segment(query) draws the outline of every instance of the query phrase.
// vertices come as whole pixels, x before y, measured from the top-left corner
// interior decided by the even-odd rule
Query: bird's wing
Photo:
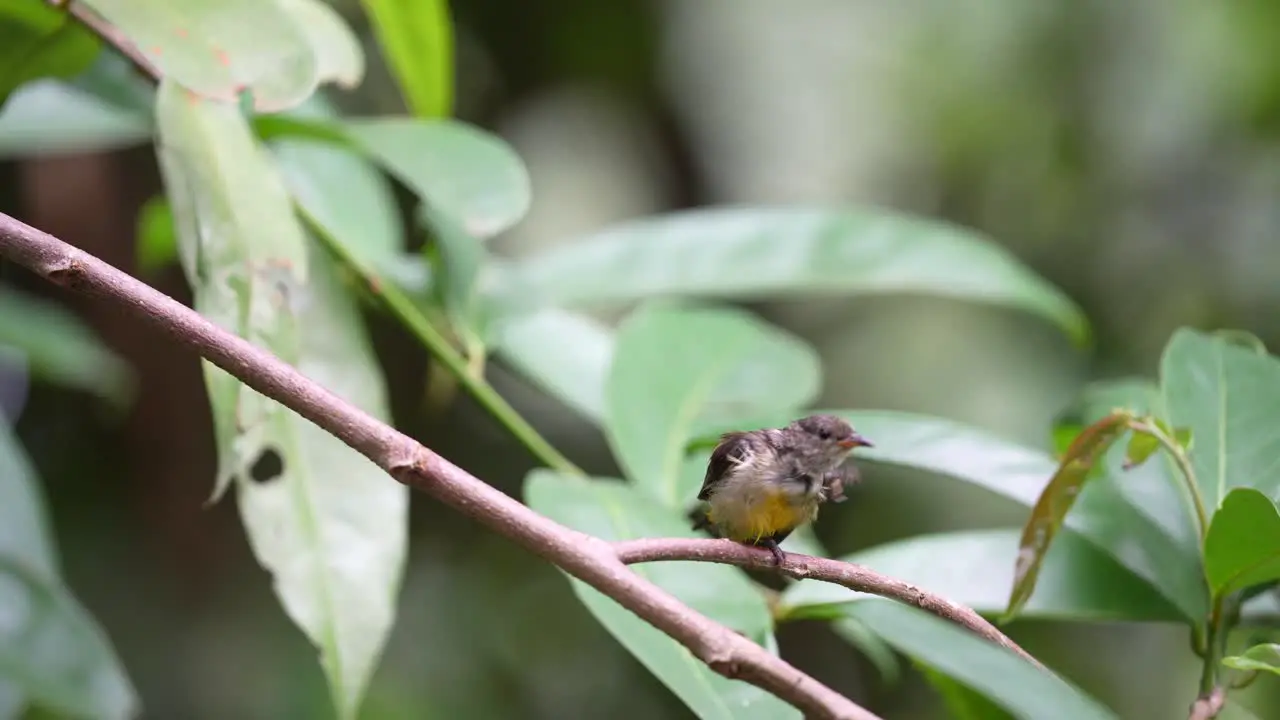
[[[746,432],[730,432],[723,435],[711,454],[702,486],[697,498],[701,500],[707,500],[711,492],[723,479],[733,465],[743,459],[750,451],[750,441]]]

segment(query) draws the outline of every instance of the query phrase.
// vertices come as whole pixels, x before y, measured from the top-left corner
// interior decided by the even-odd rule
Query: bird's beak
[[[862,436],[855,433],[851,438],[838,442],[839,446],[845,449],[852,449],[856,447],[874,447],[873,443]]]

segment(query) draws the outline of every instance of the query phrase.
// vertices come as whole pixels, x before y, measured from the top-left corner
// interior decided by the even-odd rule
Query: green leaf
[[[915,665],[922,675],[940,696],[952,720],[1012,720],[1012,716],[1000,706],[963,683],[957,681],[922,661],[916,661]]]
[[[43,80],[26,84],[13,94],[0,113],[0,158],[29,157],[106,151],[142,144],[151,134],[150,124],[147,118],[118,108],[94,96],[56,81]]]
[[[453,59],[453,28],[450,20],[448,4],[445,0],[362,0],[385,60],[396,79],[409,110],[417,117],[441,117],[450,115],[452,110],[454,74]]]
[[[369,268],[385,270],[399,262],[405,246],[404,234],[391,184],[381,172],[352,148],[336,147],[331,143],[300,137],[286,137],[273,140],[270,146],[290,191],[309,216],[342,244],[354,256]],[[334,108],[319,93],[290,113],[293,117],[324,120],[336,117]]]
[[[548,307],[529,313],[500,318],[491,328],[491,345],[504,362],[533,382],[538,387],[594,423],[603,425],[606,415],[605,388],[608,373],[613,361],[615,337],[612,329],[586,315],[556,308]]]
[[[342,133],[435,210],[460,223],[465,232],[478,239],[487,239],[511,227],[527,213],[531,200],[530,181],[527,170],[517,154],[501,139],[469,125],[453,121],[398,118],[350,120],[342,126]]]
[[[316,60],[318,77],[321,82],[331,81],[340,87],[348,89],[358,86],[364,77],[365,59],[359,39],[336,10],[329,4],[320,0],[276,0],[302,30],[309,41]]]
[[[1253,488],[1237,487],[1228,493],[1220,508],[1213,515],[1204,546],[1204,564],[1205,576],[1216,597],[1249,587],[1280,579],[1280,512],[1267,496]]]
[[[1125,460],[1125,469],[1131,469],[1142,465],[1161,447],[1155,435],[1135,430],[1130,435],[1130,439],[1126,447]]]
[[[95,394],[120,407],[130,402],[134,388],[134,379],[130,367],[118,356],[104,345],[94,332],[77,317],[54,303],[16,292],[0,286],[0,353],[15,354],[25,360],[33,377],[40,380]]]
[[[434,287],[455,331],[465,337],[469,346],[478,346],[481,341],[480,324],[477,302],[477,290],[488,253],[479,239],[472,236],[457,221],[428,204],[420,208],[420,221],[431,233],[432,243],[427,247],[438,254],[442,272],[437,273]]]
[[[0,608],[4,609],[0,626],[0,695],[9,694],[8,705],[22,706],[24,697],[30,703],[61,714],[84,717],[131,718],[139,711],[136,694],[104,633],[63,584],[44,505],[33,469],[5,422],[0,417],[0,529]]]
[[[169,0],[160,4],[150,0],[83,0],[125,35],[164,75],[199,96],[234,103],[245,90],[252,94],[254,109],[263,112],[278,111],[301,103],[316,89],[322,77],[309,33],[276,0]]]
[[[15,90],[29,81],[46,77],[69,77],[82,71],[90,65],[100,50],[99,42],[92,34],[66,12],[41,2],[9,2],[0,8],[0,109],[4,108],[6,101]]]
[[[729,680],[712,671],[680,644],[586,584],[573,579],[574,591],[600,623],[700,718],[800,718],[799,713],[774,696],[744,682]],[[546,470],[533,470],[526,480],[525,500],[532,509],[574,529],[610,541],[648,537],[697,537],[678,510],[663,506],[635,486],[615,481],[561,476]],[[659,562],[633,566],[636,571],[698,611],[764,644],[771,635],[771,618],[763,597],[742,571],[728,566],[691,562]]]
[[[1224,657],[1222,663],[1230,668],[1243,671],[1259,671],[1280,675],[1280,644],[1265,643],[1252,646],[1241,655]]]
[[[205,363],[219,453],[219,486],[235,480],[238,504],[256,558],[273,574],[276,590],[287,614],[318,647],[339,717],[353,718],[392,625],[405,554],[408,490],[388,480],[375,465],[326,432]],[[192,286],[197,310],[222,326],[271,351],[326,388],[380,418],[388,418],[385,390],[355,304],[339,285],[327,255],[309,248],[294,218],[285,186],[235,106],[195,99],[169,81],[163,81],[157,97],[161,168],[176,220],[181,261]]]
[[[1113,557],[1134,574],[1147,581],[1190,620],[1197,621],[1208,611],[1197,533],[1189,525],[1188,512],[1180,501],[1178,488],[1155,462],[1127,472],[1120,471],[1124,448],[1118,445],[1107,458],[1105,472],[1087,483],[1064,525]],[[899,412],[824,410],[844,417],[877,445],[857,451],[857,458],[932,471],[991,491],[1028,507],[1033,506],[1058,465],[1046,452],[1030,449],[953,421]],[[778,426],[789,419],[782,414],[748,423],[740,420],[733,424],[737,428]],[[703,427],[707,439],[727,428]]]
[[[1086,481],[1092,476],[1094,468],[1111,445],[1128,430],[1128,424],[1132,417],[1126,410],[1109,415],[1087,427],[1065,453],[1057,470],[1042,491],[1034,506],[1022,533],[1006,617],[1014,617],[1032,595],[1042,563],[1054,537],[1072,508]]]
[[[874,666],[886,685],[892,686],[900,681],[902,674],[901,664],[892,647],[863,622],[855,617],[846,617],[831,623],[835,633],[855,648]]]
[[[1196,440],[1191,459],[1206,509],[1212,514],[1231,488],[1252,487],[1271,497],[1280,493],[1280,443],[1276,442],[1274,427],[1280,420],[1280,363],[1275,358],[1240,347],[1225,340],[1184,328],[1176,331],[1166,348],[1161,363],[1161,384],[1167,419],[1171,426],[1189,428]]]
[[[606,387],[607,415],[606,432],[615,454],[629,477],[669,507],[681,506],[691,498],[681,496],[681,468],[686,444],[700,418],[741,416],[743,412],[777,412],[802,407],[812,399],[820,385],[820,365],[815,352],[799,339],[742,311],[711,308],[686,308],[658,304],[640,307],[622,324]]]
[[[148,199],[140,210],[136,233],[136,259],[140,273],[144,275],[153,275],[177,260],[177,241],[172,210],[165,198],[161,195]]]
[[[1114,713],[1060,677],[1036,668],[1007,649],[995,645],[960,627],[917,609],[881,599],[871,599],[854,604],[854,614],[900,652],[933,667],[985,696],[1015,716],[1032,720],[1118,720]]]
[[[736,298],[821,294],[920,293],[1004,305],[1035,312],[1059,324],[1078,342],[1088,339],[1087,322],[1080,311],[1065,295],[1028,270],[1003,248],[968,230],[946,224],[897,215],[883,210],[837,210],[794,208],[723,208],[682,212],[625,223],[576,242],[569,243],[523,262],[517,275],[551,304],[608,304],[627,303],[659,295]]]
[[[840,558],[909,583],[989,616],[1004,611],[1013,581],[1012,559],[1018,551],[1019,532],[1014,529],[960,531],[917,536],[881,545]],[[1019,616],[1028,618],[1087,621],[1178,621],[1181,614],[1148,585],[1098,548],[1072,532],[1061,533],[1046,557],[1036,592]],[[832,583],[805,579],[791,585],[782,595],[777,613],[789,617],[845,617],[855,602],[871,597]]]

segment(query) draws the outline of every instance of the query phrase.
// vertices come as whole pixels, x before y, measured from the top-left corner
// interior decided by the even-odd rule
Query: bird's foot
[[[785,563],[786,554],[780,547],[776,541],[771,538],[760,541],[760,545],[768,550],[772,553],[775,565],[780,567]]]

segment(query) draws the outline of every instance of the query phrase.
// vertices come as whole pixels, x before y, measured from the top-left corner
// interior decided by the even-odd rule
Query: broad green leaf
[[[1147,581],[1190,620],[1200,620],[1209,607],[1201,569],[1199,542],[1193,529],[1187,526],[1187,510],[1180,502],[1178,487],[1165,476],[1159,463],[1151,463],[1127,472],[1120,471],[1124,448],[1118,445],[1107,458],[1104,474],[1087,483],[1064,525],[1112,556],[1134,574]],[[890,411],[852,411],[824,410],[845,417],[877,446],[856,451],[857,458],[932,471],[994,492],[1028,507],[1033,506],[1058,465],[1047,453],[1027,448],[950,420]],[[777,415],[761,421],[733,423],[735,429],[777,426],[789,420],[786,416]],[[704,426],[699,436],[710,438],[726,426]],[[1160,521],[1135,508],[1133,504],[1149,504]]]
[[[94,332],[77,317],[59,306],[0,286],[0,353],[15,353],[26,360],[31,374],[36,379],[95,394],[119,406],[128,402],[132,396],[134,380],[130,366],[104,345]]]
[[[1126,432],[1131,416],[1126,410],[1111,414],[1085,428],[1064,454],[1057,469],[1033,506],[1020,541],[1006,617],[1015,616],[1033,593],[1042,563],[1058,530],[1063,524],[1087,480],[1094,475],[1093,471],[1111,445]]]
[[[0,417],[0,695],[7,695],[9,705],[20,707],[27,702],[65,715],[86,717],[129,718],[138,712],[137,696],[106,636],[61,580],[54,544],[34,471],[5,422]]]
[[[236,481],[238,505],[256,558],[273,574],[276,590],[287,614],[318,647],[339,717],[353,718],[391,627],[404,563],[407,523],[407,488],[389,481],[376,466],[332,436],[207,363],[205,367],[219,451],[219,484]],[[309,248],[296,222],[284,184],[235,106],[196,99],[167,80],[158,93],[161,168],[175,216],[182,265],[193,288],[198,312],[297,366],[302,373],[378,418],[388,418],[385,390],[355,304],[340,286],[327,256]],[[254,468],[270,468],[269,457],[278,461],[273,478]]]
[[[329,4],[321,0],[276,0],[301,29],[310,43],[316,60],[318,77],[321,82],[331,81],[340,87],[350,89],[359,85],[364,76],[365,60],[360,41],[339,13]]]
[[[1213,513],[1231,488],[1252,487],[1271,497],[1280,494],[1280,442],[1273,429],[1280,420],[1280,361],[1209,335],[1184,328],[1175,332],[1165,349],[1161,364],[1161,384],[1167,420],[1172,427],[1189,427],[1195,440],[1191,458],[1207,512]]]
[[[167,0],[159,3],[148,0],[82,0],[123,33],[163,75],[202,97],[234,103],[243,91],[251,91],[254,109],[263,112],[277,111],[299,104],[315,90],[321,80],[320,67],[307,31],[275,0]]]
[[[1280,513],[1271,499],[1253,488],[1237,487],[1230,491],[1212,518],[1204,546],[1204,564],[1205,576],[1213,593],[1220,596],[1249,587],[1280,579]]]
[[[0,109],[4,108],[6,101],[17,88],[32,80],[48,77],[67,77],[80,72],[90,65],[101,48],[96,38],[67,12],[42,2],[9,2],[0,7]]]
[[[915,661],[915,667],[939,695],[952,720],[1011,720],[1012,716],[1000,706],[968,686],[939,671],[923,661]]]
[[[398,83],[406,104],[413,115],[420,117],[441,117],[450,115],[452,110],[454,75],[453,50],[453,29],[446,0],[361,0],[372,26],[380,48],[388,66]]]
[[[806,405],[820,386],[820,366],[815,352],[799,339],[738,309],[690,308],[657,304],[638,308],[621,326],[606,388],[606,434],[622,468],[631,479],[669,507],[683,506],[690,498],[680,495],[684,448],[700,418],[740,416],[744,412],[780,412]]]
[[[391,184],[381,172],[353,149],[335,146],[331,143],[301,137],[283,137],[271,141],[270,146],[291,193],[312,219],[318,223],[353,255],[373,271],[384,270],[398,262],[404,249],[404,234]],[[336,117],[336,110],[318,93],[290,114],[298,117],[324,120]]]
[[[918,536],[888,543],[840,558],[905,581],[989,616],[1004,611],[1013,581],[1012,559],[1017,553],[1020,533],[1014,529],[960,531]],[[1180,613],[1143,581],[1092,544],[1070,531],[1060,534],[1045,559],[1036,592],[1019,615],[1026,618],[1091,621],[1179,621]],[[871,596],[831,583],[806,578],[790,586],[783,594],[777,613],[803,617],[839,617],[847,615],[852,605]]]
[[[887,643],[862,621],[853,617],[847,617],[834,621],[831,625],[835,633],[855,648],[876,668],[885,684],[891,686],[899,682],[902,675],[901,662],[891,646]]]
[[[918,293],[1005,305],[1037,313],[1059,324],[1078,342],[1088,337],[1087,322],[1079,309],[1061,292],[1031,272],[1004,249],[969,230],[950,225],[868,209],[835,210],[807,208],[722,208],[681,212],[624,223],[522,262],[518,275],[551,304],[597,305],[626,303],[661,295],[737,298],[795,295]]]
[[[1119,720],[1113,712],[1060,677],[1037,668],[1011,652],[946,621],[917,609],[881,599],[870,599],[855,604],[853,613],[899,652],[926,663],[985,696],[1018,718],[1025,720]]]
[[[509,228],[524,216],[531,202],[530,181],[527,170],[517,154],[502,140],[479,129],[461,122],[399,118],[348,120],[340,129],[349,139],[408,187],[435,210],[460,223],[465,232],[476,238],[487,239]]]
[[[513,315],[499,319],[491,329],[491,345],[504,361],[538,387],[596,424],[603,424],[606,415],[605,388],[608,371],[613,361],[615,337],[612,329],[586,315],[548,306],[527,314]]]
[[[1222,661],[1224,665],[1231,668],[1244,671],[1259,671],[1280,675],[1280,645],[1271,643],[1265,643],[1252,646],[1241,655],[1224,657]]]
[[[138,269],[142,275],[153,275],[177,260],[177,243],[172,210],[164,196],[160,195],[148,199],[140,210],[137,224],[135,252]]]
[[[800,718],[799,713],[776,697],[744,682],[729,680],[714,672],[678,643],[583,582],[571,580],[575,593],[617,640],[701,718]],[[532,509],[574,529],[610,541],[647,537],[697,537],[678,510],[661,505],[635,486],[611,480],[568,477],[536,469],[526,479],[525,500]],[[691,562],[659,562],[634,566],[636,571],[698,611],[760,642],[769,643],[772,622],[763,597],[742,571],[728,566]]]
[[[152,133],[148,118],[115,107],[94,96],[57,81],[42,80],[25,84],[13,94],[0,112],[0,157],[8,158],[104,151],[137,145],[145,141]]]
[[[476,347],[481,343],[480,329],[481,319],[478,312],[477,299],[478,284],[487,259],[487,250],[478,238],[474,237],[449,215],[434,208],[429,203],[422,206],[419,213],[420,223],[430,231],[431,241],[426,248],[439,258],[439,270],[434,288],[454,330],[464,337],[469,346]]]

